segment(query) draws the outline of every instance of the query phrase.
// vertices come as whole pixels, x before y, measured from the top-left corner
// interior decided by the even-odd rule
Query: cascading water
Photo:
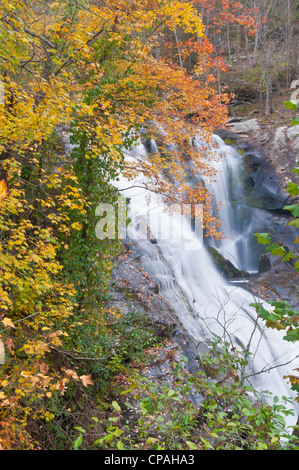
[[[191,229],[189,221],[183,221],[179,214],[169,214],[164,208],[163,202],[157,194],[151,194],[148,201],[148,191],[141,189],[142,180],[135,181],[135,185],[120,177],[116,185],[124,196],[130,199],[130,217],[133,222],[141,216],[145,216],[152,232],[157,240],[157,244],[153,244],[143,236],[134,223],[128,229],[128,236],[144,246],[146,251],[144,263],[160,282],[160,294],[173,306],[179,320],[195,341],[202,342],[216,335],[236,347],[246,349],[250,342],[251,358],[246,373],[251,375],[250,382],[257,391],[267,390],[275,396],[292,396],[290,389],[283,376],[292,373],[297,364],[289,364],[290,359],[296,356],[296,348],[282,339],[283,333],[265,328],[263,322],[257,320],[257,313],[249,304],[257,300],[249,292],[226,281],[218,271],[201,239]],[[232,149],[226,146],[222,140],[215,136],[219,151],[226,154],[215,164],[218,171],[216,181],[209,189],[214,193],[217,202],[222,201],[226,204],[222,215],[223,227],[229,238],[221,243],[219,248],[223,254],[244,269],[254,270],[256,266],[250,265],[250,255],[246,253],[248,238],[243,232],[245,225],[248,235],[250,230],[250,211],[239,198],[234,205],[231,200],[228,181],[239,182],[238,171],[239,159]],[[145,146],[140,142],[133,150],[129,160],[134,161],[134,158],[148,158]],[[247,218],[242,217],[243,223],[239,223],[240,211],[247,209]],[[179,233],[180,237],[168,237],[170,225],[174,234]],[[295,425],[297,418],[288,419],[288,425]],[[234,194],[242,194],[239,186]]]
[[[221,227],[225,237],[220,240],[211,240],[210,245],[216,248],[223,256],[234,264],[238,269],[253,273],[257,272],[257,267],[256,244],[252,234],[252,227],[255,216],[255,209],[247,205],[242,183],[241,166],[241,156],[233,147],[226,145],[220,137],[213,135],[213,142],[214,146],[213,151],[216,155],[211,164],[217,172],[213,184],[205,177],[205,185],[208,190],[214,197],[216,207],[221,209],[219,216],[221,223]],[[193,143],[197,146],[201,146],[198,136]]]

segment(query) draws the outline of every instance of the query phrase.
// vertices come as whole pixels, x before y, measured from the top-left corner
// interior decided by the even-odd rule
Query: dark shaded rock
[[[250,200],[252,204],[267,210],[276,211],[283,211],[283,207],[287,202],[289,195],[281,186],[279,179],[273,170],[269,166],[265,159],[259,159],[258,165],[256,165],[256,171],[250,175],[253,181],[253,188],[250,194]],[[257,159],[253,159],[252,164],[257,163]]]
[[[258,273],[261,274],[267,272],[271,270],[271,262],[267,253],[264,253],[259,256],[259,260]]]
[[[209,247],[209,251],[211,255],[214,262],[219,269],[223,276],[229,279],[242,278],[249,277],[249,273],[243,270],[240,270],[235,267],[231,262],[223,257],[215,248],[211,247]]]
[[[276,272],[278,273],[282,271],[287,271],[295,268],[292,267],[292,262],[284,262],[280,256],[275,256],[270,253],[264,253],[259,256],[259,262],[258,273],[261,274],[268,272]]]

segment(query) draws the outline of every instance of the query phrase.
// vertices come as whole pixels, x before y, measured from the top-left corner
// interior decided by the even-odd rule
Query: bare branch
[[[33,37],[40,39],[40,40],[50,48],[53,49],[55,49],[55,44],[53,43],[48,39],[41,35],[30,30],[25,27],[24,30],[27,33]]]

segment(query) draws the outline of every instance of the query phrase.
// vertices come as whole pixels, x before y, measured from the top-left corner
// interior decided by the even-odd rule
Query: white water
[[[241,165],[241,157],[235,149],[225,144],[221,138],[217,136],[213,136],[213,141],[215,145],[214,152],[218,155],[211,163],[217,172],[215,182],[211,183],[208,179],[205,179],[205,186],[214,197],[216,207],[222,207],[219,216],[221,223],[221,228],[224,233],[225,237],[219,241],[213,241],[211,245],[218,249],[225,258],[229,260],[239,269],[243,269],[250,273],[257,272],[257,259],[254,255],[255,249],[254,239],[252,234],[254,218],[256,217],[256,209],[247,206],[242,186],[242,177],[240,169]],[[195,145],[201,146],[199,139],[195,139]]]
[[[133,221],[136,216],[151,214],[149,222],[152,233],[157,237],[157,245],[141,241],[147,252],[144,261],[160,282],[161,292],[165,299],[170,302],[182,324],[192,337],[199,343],[215,335],[221,337],[239,349],[247,347],[249,340],[252,357],[247,373],[259,373],[249,378],[256,391],[270,391],[273,395],[291,397],[292,393],[287,382],[282,376],[292,373],[298,362],[279,367],[271,368],[275,365],[287,363],[297,354],[296,347],[282,339],[284,333],[265,328],[260,319],[256,325],[257,313],[249,304],[257,300],[248,291],[227,282],[216,269],[207,250],[200,239],[191,230],[190,224],[186,220],[181,233],[181,218],[177,214],[171,222],[169,213],[163,211],[163,204],[158,195],[152,193],[148,202],[148,191],[132,186],[133,183],[121,178],[116,184],[124,196],[130,198],[130,217]],[[228,190],[228,168],[235,183],[238,176],[238,157],[220,138],[216,137],[220,152],[224,153],[223,159],[215,164],[219,171],[216,183],[208,188],[214,193],[217,202],[225,201],[225,208],[222,214],[223,228],[230,238],[220,244],[217,248],[235,264],[244,269],[254,268],[250,263],[250,255],[247,249],[247,236],[242,235],[243,226],[237,224],[241,200],[233,208]],[[135,156],[146,158],[147,154],[144,146],[140,142],[132,153],[132,162]],[[137,239],[142,236],[133,224],[128,233],[130,238]],[[169,238],[167,228],[172,222],[175,233],[180,233],[178,238]],[[288,425],[295,425],[298,416],[287,420]],[[251,213],[248,214],[246,225],[249,234]],[[142,185],[142,180],[134,182],[136,186]],[[164,262],[159,255],[158,248],[162,253]],[[268,371],[260,373],[263,369]],[[156,222],[160,219],[160,225]]]

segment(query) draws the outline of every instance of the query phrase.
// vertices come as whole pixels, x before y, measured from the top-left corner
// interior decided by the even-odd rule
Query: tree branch
[[[77,53],[79,53],[81,49],[82,50],[84,46],[88,45],[98,37],[104,30],[104,24],[103,27],[88,40],[83,47],[79,49]],[[54,74],[54,76],[58,76],[58,74],[62,71],[65,66],[73,62],[74,60],[74,58],[73,57],[69,57]]]
[[[25,27],[24,30],[27,33],[33,37],[40,39],[40,40],[50,48],[53,49],[55,49],[55,44],[53,43],[49,40],[43,36],[30,30]]]

